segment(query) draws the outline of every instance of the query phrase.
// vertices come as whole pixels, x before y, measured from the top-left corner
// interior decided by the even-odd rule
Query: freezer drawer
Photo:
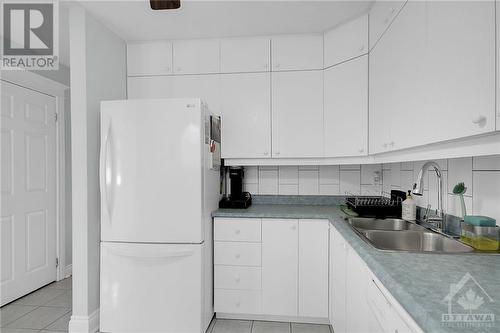
[[[111,243],[101,243],[100,317],[100,332],[146,332],[199,333],[207,329],[202,321],[203,313],[203,296],[202,261],[203,245],[153,244]]]

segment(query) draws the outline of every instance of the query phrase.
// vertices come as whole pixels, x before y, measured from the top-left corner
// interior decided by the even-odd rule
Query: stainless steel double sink
[[[434,232],[418,224],[399,219],[352,218],[348,218],[348,222],[355,231],[367,242],[376,248],[383,251],[400,252],[442,253],[465,253],[474,252],[473,248],[462,243],[452,238]]]

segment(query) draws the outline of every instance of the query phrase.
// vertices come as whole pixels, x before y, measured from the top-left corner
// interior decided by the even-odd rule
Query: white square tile
[[[413,189],[413,185],[415,181],[413,177],[413,171],[409,170],[402,170],[401,173],[401,180],[400,178],[401,184],[401,190],[406,192]]]
[[[350,165],[340,165],[340,170],[360,170],[361,166],[362,165],[356,164],[352,164]]]
[[[338,165],[334,166],[320,166],[319,169],[320,184],[339,184],[340,180],[339,169],[340,169]]]
[[[381,196],[382,194],[382,186],[380,185],[361,185],[361,195],[377,196]]]
[[[401,170],[408,171],[413,171],[413,162],[402,162],[401,165]]]
[[[13,304],[22,305],[43,305],[66,292],[66,290],[50,288],[42,288],[23,297],[13,302]]]
[[[252,321],[242,320],[231,320],[217,319],[212,331],[212,333],[250,333],[251,331]]]
[[[278,322],[271,322],[255,321],[254,323],[253,321],[252,333],[290,333],[290,323]]]
[[[319,170],[299,170],[299,195],[319,195]]]
[[[323,195],[339,195],[340,193],[340,185],[338,184],[320,184],[320,194]]]
[[[473,170],[500,170],[500,155],[489,155],[491,156],[487,156],[475,157],[473,159]]]
[[[62,308],[56,307],[43,307],[43,306],[35,309],[24,316],[14,321],[7,325],[7,327],[12,328],[40,329],[44,328],[48,325],[52,323],[61,317],[65,314],[69,312],[69,309]]]
[[[51,306],[58,307],[71,308],[72,306],[72,291],[70,290],[66,290],[65,293],[57,297],[45,304],[45,306]]]
[[[448,187],[447,189],[448,193],[453,193],[454,186],[460,182],[463,182],[467,188],[466,194],[472,194],[472,188],[473,184],[472,179],[472,157],[468,157],[465,158],[450,159],[448,165],[449,168],[448,173]]]
[[[297,184],[280,184],[279,187],[279,195],[298,195],[299,193],[299,185]]]
[[[340,195],[360,195],[360,190],[361,175],[360,171],[354,171],[340,170]]]
[[[293,323],[291,324],[292,328],[292,333],[330,333],[330,329],[328,325],[310,324],[297,323]]]
[[[20,305],[13,304],[9,304],[0,308],[0,315],[1,317],[0,322],[1,326],[4,326],[13,321],[34,310],[38,306]]]
[[[258,182],[258,167],[256,166],[249,166],[244,168],[244,175],[243,182],[246,183],[257,184]]]
[[[259,185],[257,184],[252,184],[244,183],[243,186],[243,191],[248,192],[252,194],[259,194]]]
[[[382,183],[382,165],[380,164],[370,164],[368,165],[362,165],[361,168],[361,184],[368,185],[378,185]]]
[[[391,187],[391,170],[383,170],[382,176],[383,186],[383,192],[386,193],[390,193]]]
[[[274,195],[278,194],[278,169],[266,169],[259,167],[259,194],[264,195]]]
[[[48,330],[61,331],[68,331],[69,327],[68,328],[71,315],[71,312],[69,312],[45,328]]]
[[[298,167],[296,166],[280,166],[279,169],[279,184],[298,184]]]
[[[474,185],[473,192],[473,215],[482,215],[491,217],[497,220],[497,225],[500,224],[500,171],[473,171],[473,178]]]
[[[429,202],[434,210],[438,208],[438,179],[435,170],[431,170],[433,171],[429,171]],[[448,184],[447,180],[448,178],[448,171],[443,171],[442,180],[443,178],[443,205],[442,209],[447,210],[447,206],[446,191]]]
[[[390,180],[391,188],[395,188],[399,189],[401,186],[401,164],[399,163],[392,163],[391,166],[391,171]]]
[[[463,218],[462,210],[460,200],[458,196],[452,194],[448,194],[447,196],[448,206],[447,213],[456,216]],[[464,196],[464,199],[466,207],[466,213],[468,214],[472,214],[472,209],[473,201],[472,197],[468,196]]]

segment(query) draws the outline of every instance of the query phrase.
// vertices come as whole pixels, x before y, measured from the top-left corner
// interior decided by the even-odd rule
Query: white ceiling
[[[157,11],[150,10],[149,1],[144,0],[88,1],[82,0],[82,5],[94,16],[127,41],[170,39],[206,38],[241,36],[321,32],[367,12],[373,1],[337,1],[333,0],[325,1],[266,1],[256,0],[252,1],[234,0],[229,1],[191,0],[181,0],[181,8],[177,10]]]

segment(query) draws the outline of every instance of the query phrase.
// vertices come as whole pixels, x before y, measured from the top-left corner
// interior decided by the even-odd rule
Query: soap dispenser
[[[411,221],[415,221],[416,219],[416,205],[415,201],[412,197],[411,195],[411,191],[408,191],[408,194],[406,198],[407,199],[402,202],[402,219],[404,220]]]

